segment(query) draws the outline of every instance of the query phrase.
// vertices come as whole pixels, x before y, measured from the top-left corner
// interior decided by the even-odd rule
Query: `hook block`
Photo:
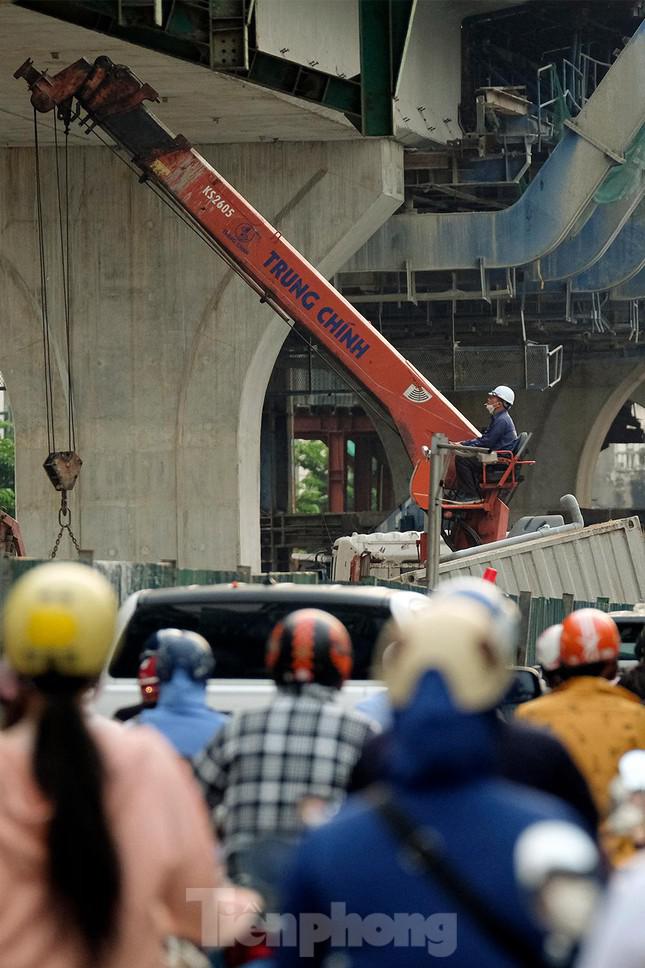
[[[73,489],[80,472],[83,462],[79,455],[73,451],[53,452],[49,454],[43,465],[45,471],[55,489],[59,491],[69,491]]]

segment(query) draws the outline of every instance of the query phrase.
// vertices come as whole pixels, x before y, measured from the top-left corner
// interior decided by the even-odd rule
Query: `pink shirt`
[[[112,954],[100,968],[159,968],[163,964],[162,939],[169,933],[199,941],[202,935],[202,904],[185,899],[187,888],[215,888],[224,878],[216,860],[216,848],[205,805],[187,767],[158,733],[145,727],[129,730],[97,717],[88,722],[106,765],[106,804],[109,821],[121,860],[123,882],[119,938]],[[33,738],[20,725],[0,734],[0,968],[89,968],[78,938],[59,924],[53,913],[45,875],[45,830],[50,808],[32,779],[29,749]]]

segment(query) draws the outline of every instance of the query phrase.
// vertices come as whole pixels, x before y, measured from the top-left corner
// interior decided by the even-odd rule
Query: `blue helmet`
[[[215,663],[210,646],[202,635],[192,631],[171,628],[159,630],[151,635],[146,641],[144,649],[156,652],[156,671],[160,682],[166,682],[170,680],[175,670],[181,667],[194,681],[204,681],[214,672]]]

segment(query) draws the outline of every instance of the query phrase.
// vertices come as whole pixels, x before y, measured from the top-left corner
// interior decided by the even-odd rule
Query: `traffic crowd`
[[[142,702],[108,721],[92,713],[91,697],[113,640],[117,605],[109,583],[88,566],[58,562],[33,568],[12,587],[4,604],[0,755],[0,968],[160,968],[171,965],[353,968],[441,963],[469,968],[557,966],[629,968],[645,965],[645,920],[640,913],[645,881],[645,718],[636,673],[617,683],[618,630],[610,616],[591,608],[574,612],[538,640],[538,658],[548,687],[542,697],[518,706],[514,718],[499,713],[511,685],[519,625],[517,608],[495,586],[478,579],[455,579],[441,584],[424,604],[384,626],[377,650],[385,686],[354,710],[339,702],[339,691],[352,670],[352,645],[344,625],[323,610],[294,611],[273,629],[266,648],[266,668],[278,688],[269,704],[227,717],[207,707],[205,690],[214,662],[208,643],[196,632],[164,628],[149,639],[139,667]]]

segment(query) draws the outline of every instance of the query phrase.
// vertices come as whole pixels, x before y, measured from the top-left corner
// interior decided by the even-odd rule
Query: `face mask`
[[[493,404],[485,403],[485,408],[488,412],[488,413],[492,415],[495,411],[495,408]]]

